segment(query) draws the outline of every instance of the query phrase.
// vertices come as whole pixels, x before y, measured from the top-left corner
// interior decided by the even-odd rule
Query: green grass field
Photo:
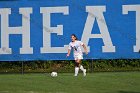
[[[85,77],[82,76],[82,72],[78,77],[74,77],[72,73],[58,73],[58,77],[54,78],[50,77],[50,75],[48,74],[26,74],[22,75],[18,74],[1,74],[0,77],[0,93],[140,93],[140,72],[103,72],[101,73],[97,73],[89,74]]]

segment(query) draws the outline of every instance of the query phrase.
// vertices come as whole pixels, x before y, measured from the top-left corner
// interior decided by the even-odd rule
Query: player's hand
[[[67,54],[66,57],[69,57],[69,54]]]
[[[88,55],[88,53],[89,52],[85,51],[85,54]]]

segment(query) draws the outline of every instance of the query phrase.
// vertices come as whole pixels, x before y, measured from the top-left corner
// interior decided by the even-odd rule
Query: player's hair
[[[77,39],[75,40],[78,40],[77,36],[74,34],[70,35],[73,36]]]

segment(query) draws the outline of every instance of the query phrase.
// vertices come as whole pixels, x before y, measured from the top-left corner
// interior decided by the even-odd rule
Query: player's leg
[[[83,58],[81,58],[77,60],[77,63],[79,63],[79,68],[83,71],[83,75],[86,76],[86,69],[84,69],[84,68],[81,64],[82,59],[81,61],[81,59]]]
[[[86,76],[86,69],[84,69],[84,68],[81,64],[81,59],[77,59],[76,61],[75,59],[75,65],[76,63],[75,67],[76,65],[75,70],[75,76],[77,76],[79,71],[79,67],[83,72],[83,75]]]
[[[79,68],[83,71],[83,76],[86,76],[86,69],[84,69],[84,67],[81,64],[79,64]],[[81,61],[81,60],[80,60]],[[81,63],[81,62],[80,63]]]
[[[82,59],[83,59],[82,55],[78,55],[80,56],[75,56],[75,76],[77,76],[79,71],[79,67],[83,72],[83,75],[86,76],[86,69],[84,69],[84,68],[81,64]]]
[[[78,64],[77,59],[75,59],[75,75],[73,76],[77,76],[79,71],[79,62]]]

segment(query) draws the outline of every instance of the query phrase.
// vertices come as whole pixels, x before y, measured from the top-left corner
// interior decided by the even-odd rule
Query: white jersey
[[[71,50],[72,48],[74,52],[74,56],[81,55],[83,55],[82,51],[80,47],[81,46],[83,45],[83,42],[79,41],[74,41],[76,42],[70,42],[69,44],[69,48],[67,48]]]

